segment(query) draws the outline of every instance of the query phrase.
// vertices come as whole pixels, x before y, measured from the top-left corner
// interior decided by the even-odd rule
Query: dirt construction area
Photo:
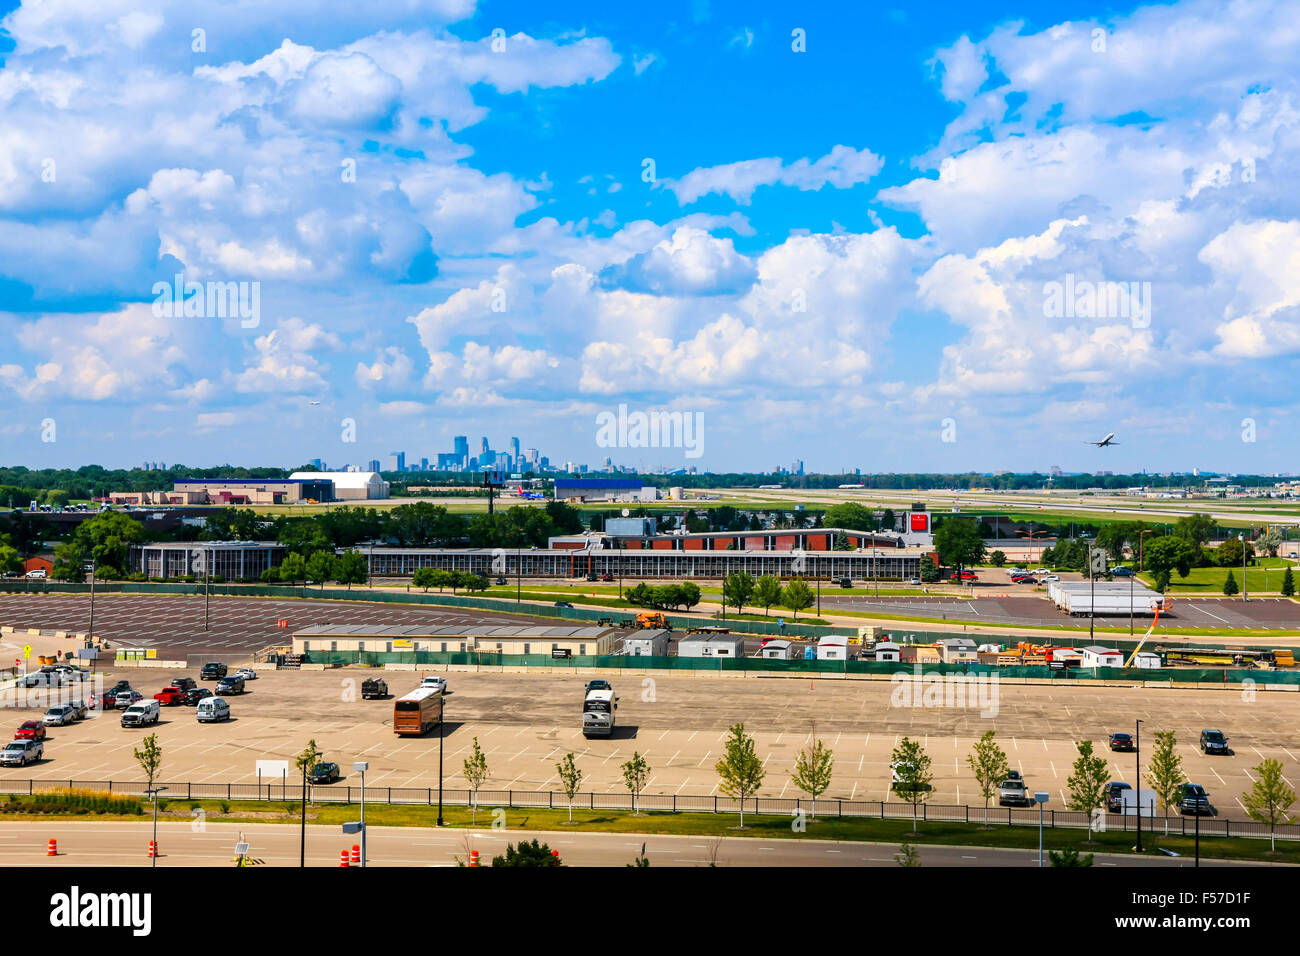
[[[1299,696],[1289,693],[1111,687],[992,685],[976,706],[905,706],[900,684],[881,681],[768,677],[720,678],[606,673],[620,698],[614,738],[584,740],[579,725],[586,672],[570,675],[450,671],[444,763],[448,788],[464,788],[463,765],[476,736],[487,757],[490,775],[484,789],[559,790],[555,764],[571,750],[585,774],[582,790],[623,791],[621,764],[638,750],[652,767],[647,794],[716,794],[715,762],[721,757],[728,726],[743,720],[768,768],[762,795],[796,797],[790,774],[796,755],[814,733],[835,751],[834,777],[828,797],[888,800],[890,753],[904,734],[922,743],[933,760],[934,802],[983,805],[965,758],[978,735],[991,728],[1032,789],[1048,790],[1056,807],[1064,807],[1077,740],[1090,739],[1112,767],[1113,779],[1134,782],[1134,756],[1106,750],[1107,733],[1132,730],[1141,717],[1144,766],[1157,731],[1174,730],[1189,780],[1205,785],[1221,815],[1244,818],[1239,796],[1253,783],[1253,768],[1265,757],[1280,758],[1291,786],[1300,782]],[[300,671],[260,669],[244,695],[230,696],[233,718],[229,723],[199,725],[192,707],[164,707],[156,731],[164,752],[163,782],[255,783],[255,760],[292,758],[311,738],[346,774],[338,786],[357,785],[351,762],[368,760],[367,787],[435,787],[438,779],[438,732],[423,738],[397,738],[391,731],[393,700],[362,701],[361,680],[381,672],[397,695],[416,687],[419,672],[354,669]],[[50,728],[43,761],[24,768],[0,767],[0,789],[24,788],[28,778],[88,781],[138,781],[141,775],[131,753],[148,730],[124,729],[111,711],[74,725]],[[197,678],[197,671],[125,669],[100,672],[108,686],[123,677],[148,697],[181,673]],[[1198,752],[1198,732],[1208,726],[1228,733],[1234,755],[1210,758]],[[11,694],[7,707],[11,726],[41,714],[44,702]]]

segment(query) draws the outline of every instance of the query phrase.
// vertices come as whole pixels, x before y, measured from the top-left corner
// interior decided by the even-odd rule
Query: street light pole
[[[1141,821],[1142,800],[1141,795],[1142,786],[1140,760],[1140,725],[1143,719],[1137,719],[1135,725],[1135,766],[1136,780],[1135,784],[1136,798],[1136,851],[1140,854],[1142,850]]]
[[[1239,535],[1239,539],[1242,543],[1243,557],[1243,568],[1242,591],[1243,602],[1248,600],[1248,591],[1246,581],[1246,562],[1247,558],[1246,549],[1246,540],[1245,540],[1244,532]]]
[[[443,743],[445,735],[445,699],[440,699],[439,706],[440,711],[439,718],[439,794],[437,824],[440,828],[445,825],[443,815]]]
[[[151,867],[156,867],[157,853],[157,825],[158,793],[169,789],[166,787],[156,787],[148,789],[148,793],[152,795],[153,801],[153,852],[151,858]]]
[[[367,858],[367,837],[365,819],[365,773],[368,768],[368,761],[359,761],[354,763],[354,770],[361,772],[361,817],[360,821],[361,841],[361,855],[360,866],[365,869]]]

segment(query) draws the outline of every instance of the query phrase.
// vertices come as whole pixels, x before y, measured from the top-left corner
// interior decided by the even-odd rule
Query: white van
[[[120,723],[122,727],[155,725],[160,718],[160,702],[156,700],[140,700],[127,707],[122,713]]]
[[[218,722],[230,719],[230,708],[226,700],[220,697],[209,697],[198,702],[196,715],[198,722]]]

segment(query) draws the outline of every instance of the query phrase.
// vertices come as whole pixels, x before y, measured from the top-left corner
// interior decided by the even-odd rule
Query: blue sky
[[[361,463],[399,448],[415,459],[450,450],[452,435],[519,437],[554,460],[755,471],[801,458],[813,470],[1293,470],[1294,369],[1300,348],[1300,201],[1296,194],[1300,10],[1259,0],[1130,6],[1077,3],[876,5],[671,3],[642,7],[408,0],[341,10],[320,0],[129,3],[56,0],[34,7],[0,4],[0,458],[34,466],[140,462]],[[703,414],[704,450],[598,447],[596,415],[623,405]],[[258,291],[255,316],[164,315],[155,287],[179,272],[205,289],[231,282]],[[1114,430],[1123,444],[1100,453],[1082,442]],[[1076,301],[1054,314],[1050,290],[1069,288]]]

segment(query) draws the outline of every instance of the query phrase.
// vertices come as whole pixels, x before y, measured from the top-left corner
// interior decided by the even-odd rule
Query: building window
[[[579,649],[579,655],[587,655],[587,646],[584,642],[584,644],[580,644]]]
[[[337,646],[337,641],[331,641],[330,651],[337,651],[338,647]]]
[[[531,653],[530,643],[525,643],[523,653],[526,655]]]

